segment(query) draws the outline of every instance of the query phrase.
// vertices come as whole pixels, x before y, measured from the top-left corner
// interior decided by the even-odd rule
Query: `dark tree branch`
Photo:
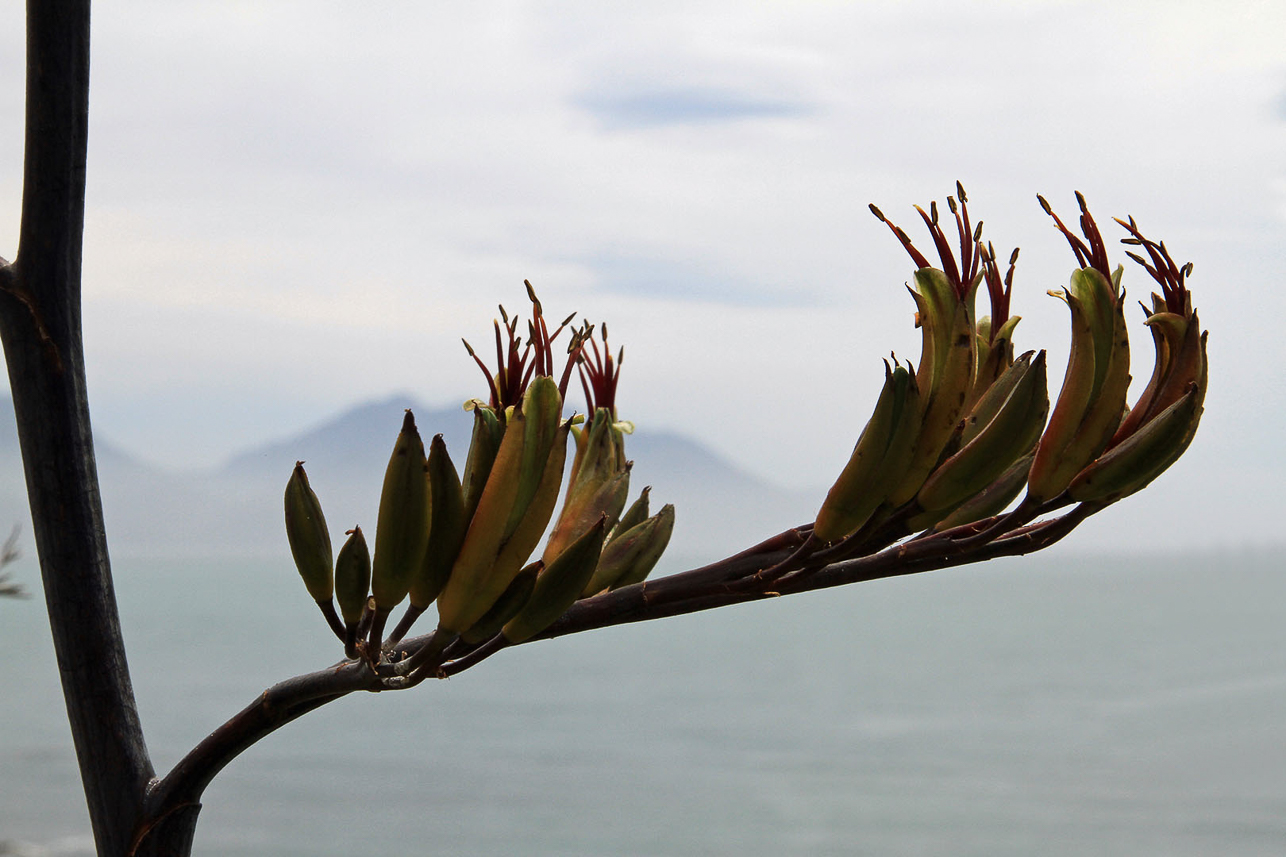
[[[123,854],[141,811],[145,784],[152,776],[127,669],[111,579],[88,411],[81,334],[80,289],[88,109],[90,13],[88,0],[30,0],[27,12],[27,89],[24,181],[19,244],[16,260],[0,274],[0,322],[51,629],[92,825],[100,854]]]
[[[148,791],[147,812],[135,835],[135,847],[154,835],[158,826],[173,819],[174,814],[188,808],[199,808],[201,795],[211,780],[239,754],[280,727],[327,703],[356,690],[369,688],[375,678],[363,662],[354,662],[341,667],[348,675],[340,676],[331,669],[287,680],[265,691],[261,696],[196,746],[165,778],[153,782]],[[370,678],[362,679],[359,673],[364,673]]]

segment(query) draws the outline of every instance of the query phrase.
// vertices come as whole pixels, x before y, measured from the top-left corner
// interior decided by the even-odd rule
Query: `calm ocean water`
[[[408,693],[350,697],[290,725],[234,762],[207,792],[195,851],[200,855],[506,854],[533,855],[1280,855],[1286,853],[1286,576],[1269,553],[1133,558],[1088,557],[1062,552],[803,596],[521,647],[449,681],[428,683]],[[141,714],[158,767],[168,767],[187,748],[275,680],[332,663],[339,653],[287,562],[164,562],[116,560],[117,584]],[[88,828],[41,604],[0,601],[0,842],[23,843],[21,854],[89,854]],[[31,584],[36,571],[28,560],[16,572]]]

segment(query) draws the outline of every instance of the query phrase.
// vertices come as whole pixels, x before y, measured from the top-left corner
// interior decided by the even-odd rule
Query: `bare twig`
[[[17,545],[17,541],[19,533],[19,529],[16,525],[10,535],[0,547],[0,569],[16,561],[21,555]],[[6,573],[0,573],[0,597],[26,598],[29,596],[21,585],[10,581],[11,574]]]

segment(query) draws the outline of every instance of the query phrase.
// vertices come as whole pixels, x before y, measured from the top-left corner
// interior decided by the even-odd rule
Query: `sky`
[[[1286,6],[1276,2],[945,2],[340,4],[123,0],[95,7],[83,318],[96,433],[142,459],[177,471],[213,467],[239,450],[313,426],[357,403],[404,392],[435,406],[482,394],[482,380],[458,340],[487,341],[497,302],[521,310],[528,278],[551,316],[605,321],[626,355],[618,404],[625,419],[694,436],[756,475],[792,489],[824,489],[842,466],[878,395],[884,356],[918,359],[908,257],[866,207],[873,201],[929,250],[912,205],[945,200],[959,179],[999,254],[1021,245],[1014,300],[1017,349],[1049,348],[1054,387],[1067,351],[1067,310],[1045,291],[1065,285],[1075,260],[1034,199],[1039,191],[1069,220],[1081,190],[1109,236],[1110,217],[1128,215],[1196,269],[1190,283],[1210,340],[1210,385],[1201,430],[1185,459],[1088,537],[1146,547],[1280,544],[1286,465],[1279,443],[1286,425],[1285,348],[1274,327],[1286,314]],[[0,6],[0,257],[14,257],[21,186],[23,59],[21,5]],[[1134,308],[1136,392],[1152,369],[1150,341]],[[1129,305],[1152,290],[1143,270],[1127,267]]]

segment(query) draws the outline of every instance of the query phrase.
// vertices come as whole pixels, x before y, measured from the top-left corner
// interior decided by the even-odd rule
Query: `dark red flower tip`
[[[1144,247],[1152,263],[1135,253],[1127,251],[1128,256],[1143,267],[1161,287],[1167,311],[1186,316],[1190,311],[1190,296],[1184,280],[1192,274],[1193,266],[1191,262],[1178,267],[1170,256],[1163,242],[1158,243],[1145,238],[1138,229],[1136,221],[1131,215],[1127,220],[1113,219],[1130,233],[1131,237],[1120,240],[1124,244]]]
[[[617,418],[615,401],[621,365],[623,361],[623,347],[618,350],[617,357],[613,359],[608,341],[607,324],[599,324],[597,330],[601,333],[602,350],[595,340],[595,326],[586,322],[579,332],[581,344],[578,362],[579,374],[589,413],[589,421],[593,420],[595,412],[599,409],[606,409],[614,422]]]
[[[981,236],[982,222],[971,225],[967,207],[967,197],[961,183],[956,186],[959,203],[952,197],[947,197],[947,204],[956,221],[960,255],[958,263],[951,244],[941,226],[936,202],[931,202],[929,213],[918,205],[914,207],[928,228],[941,262],[941,269],[962,301],[966,298],[978,275],[982,260]],[[927,258],[915,247],[904,231],[886,218],[879,208],[872,204],[869,208],[877,218],[888,226],[906,250],[918,268],[932,267]]]
[[[1080,210],[1079,224],[1086,241],[1082,240],[1068,229],[1042,195],[1037,194],[1038,201],[1042,208],[1054,221],[1056,226],[1068,241],[1081,268],[1091,267],[1097,270],[1111,281],[1112,275],[1105,244],[1096,224],[1088,210],[1086,200],[1080,192],[1076,190],[1075,194]]]
[[[524,284],[532,305],[531,318],[527,324],[527,338],[524,344],[518,334],[518,317],[510,318],[503,305],[499,306],[500,320],[493,321],[497,368],[494,374],[468,343],[464,341],[466,349],[487,379],[490,405],[500,415],[509,407],[518,405],[534,376],[553,376],[553,344],[576,315],[569,315],[551,335],[543,313],[543,308],[530,282],[525,280]],[[578,331],[574,331],[559,386],[560,394],[565,397],[572,367],[577,361],[583,342]]]
[[[980,242],[979,247],[984,275],[991,307],[991,336],[993,340],[998,331],[1009,319],[1012,285],[1019,248],[1015,248],[1011,253],[1007,272],[1002,280],[998,263],[995,259],[994,247],[988,242],[984,247]]]

